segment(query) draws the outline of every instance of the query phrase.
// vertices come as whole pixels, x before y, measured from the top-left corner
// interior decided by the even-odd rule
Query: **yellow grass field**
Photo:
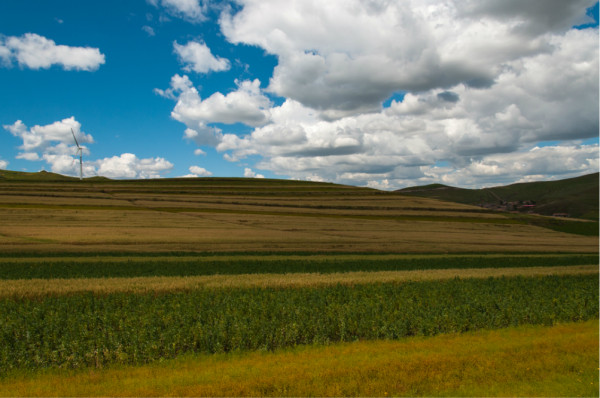
[[[274,274],[245,274],[175,277],[87,278],[59,279],[32,279],[0,280],[0,297],[43,297],[49,295],[55,295],[91,292],[102,294],[117,292],[147,293],[152,292],[161,292],[207,288],[268,287],[284,288],[324,286],[342,284],[348,285],[359,284],[416,281],[439,280],[458,278],[482,278],[524,276],[598,274],[598,265],[583,265],[581,266],[504,268],[456,269],[400,271],[351,272],[320,274],[314,273]]]
[[[51,370],[37,374],[15,373],[0,379],[0,396],[381,396],[598,396],[598,320],[585,322],[562,324],[551,327],[529,326],[492,331],[481,331],[457,335],[441,335],[429,338],[416,337],[393,341],[356,342],[320,347],[302,347],[270,353],[242,353],[189,356],[150,365],[97,370],[71,371]]]
[[[523,223],[503,213],[494,213],[475,207],[420,198],[409,198],[396,193],[335,185],[278,181],[227,181],[219,183],[200,179],[198,181],[98,182],[41,183],[0,182],[0,252],[89,251],[96,252],[135,251],[290,252],[453,253],[474,252],[598,252],[598,238],[564,233]]]

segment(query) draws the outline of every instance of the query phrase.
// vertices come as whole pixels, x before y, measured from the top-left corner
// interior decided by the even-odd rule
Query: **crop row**
[[[545,324],[598,318],[598,291],[597,274],[584,276],[491,278],[483,280],[459,279],[429,282],[385,283],[349,286],[342,285],[314,288],[281,289],[267,288],[204,289],[160,294],[136,294],[116,293],[104,295],[84,294],[48,297],[37,299],[0,299],[0,369],[55,367],[99,367],[110,364],[139,364],[192,352],[226,352],[238,350],[267,350],[304,344],[327,344],[333,342],[373,339],[396,339],[402,337],[495,328],[524,324]]]
[[[106,259],[95,261],[80,261],[68,259],[28,262],[7,260],[0,262],[0,279],[26,279],[122,277],[155,276],[183,276],[251,274],[266,273],[282,274],[289,273],[332,273],[358,271],[390,271],[461,268],[508,268],[517,267],[585,265],[598,263],[598,255],[537,256],[451,256],[392,258],[330,259],[325,258],[255,259],[233,258],[225,260],[210,260],[199,258],[153,260],[149,257],[125,261]]]

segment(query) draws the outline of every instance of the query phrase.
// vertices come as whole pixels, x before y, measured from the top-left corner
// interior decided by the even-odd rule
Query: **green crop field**
[[[104,366],[114,363],[147,363],[160,358],[171,358],[190,352],[214,353],[244,350],[271,350],[305,344],[328,344],[336,342],[398,338],[416,335],[428,336],[443,333],[457,333],[486,328],[491,329],[524,324],[545,324],[594,319],[598,313],[598,292],[597,275],[577,276],[451,280],[430,282],[407,282],[400,284],[375,284],[287,289],[200,289],[192,291],[156,294],[115,293],[106,295],[82,294],[29,299],[0,299],[0,318],[4,329],[0,337],[0,365],[3,369],[22,368]]]
[[[466,205],[363,188],[299,181],[207,178],[136,181],[78,180],[47,173],[33,174],[0,171],[0,395],[355,395],[598,395],[597,371],[598,269],[598,235],[586,232],[592,222],[572,220],[557,229],[553,218],[515,216]],[[173,378],[149,377],[165,365]],[[498,373],[484,380],[480,370],[491,365]],[[198,369],[223,369],[219,377],[202,374]],[[514,371],[515,358],[525,364],[521,373]],[[156,380],[152,386],[139,382],[140,378]],[[315,357],[310,372],[304,364]],[[275,376],[273,368],[289,369]],[[545,371],[539,361],[553,365]],[[347,351],[351,342],[358,351]],[[575,342],[568,333],[582,337]]]

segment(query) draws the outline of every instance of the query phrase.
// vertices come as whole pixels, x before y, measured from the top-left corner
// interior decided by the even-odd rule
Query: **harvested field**
[[[598,237],[562,233],[531,225],[523,220],[469,206],[419,198],[411,198],[395,193],[329,184],[304,183],[272,180],[266,181],[248,181],[232,179],[195,179],[183,180],[113,182],[0,182],[0,252],[35,251],[197,251],[230,252],[267,251],[279,252],[310,251],[423,253],[478,252],[598,252]]]

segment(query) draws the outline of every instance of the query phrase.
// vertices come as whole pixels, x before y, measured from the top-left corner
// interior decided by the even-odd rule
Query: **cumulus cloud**
[[[19,119],[14,124],[2,126],[11,134],[21,139],[23,143],[19,148],[24,151],[18,154],[16,158],[31,161],[44,161],[49,165],[52,172],[68,175],[79,176],[79,159],[77,155],[77,147],[73,139],[74,134],[85,155],[89,156],[90,152],[86,144],[94,144],[94,137],[81,131],[81,124],[73,116],[47,125],[36,125],[29,128]],[[173,168],[173,164],[161,157],[140,159],[130,153],[126,153],[116,156],[94,160],[84,158],[83,165],[83,176],[87,177],[99,175],[111,178],[158,178]]]
[[[245,168],[244,171],[244,177],[247,178],[265,178],[264,175],[256,173],[250,168]]]
[[[504,70],[505,64],[522,58],[552,52],[553,46],[549,34],[562,34],[595,2],[579,0],[570,2],[553,1],[554,9],[542,0],[524,2],[470,1],[460,0],[444,2],[414,0],[399,2],[384,1],[334,0],[326,2],[293,2],[240,0],[242,11],[225,13],[220,20],[222,31],[230,42],[260,46],[279,59],[268,89],[278,95],[299,101],[304,105],[321,111],[323,117],[332,119],[380,109],[383,101],[397,91],[416,92],[448,88],[461,84],[471,87],[482,88],[492,86]]]
[[[475,187],[501,185],[517,182],[562,179],[599,171],[599,150],[598,145],[561,145],[559,146],[535,147],[530,150],[504,154],[494,154],[472,162],[465,167],[460,169],[445,167],[428,166],[421,169],[425,175],[420,179],[420,183],[441,182],[449,185],[465,187]]]
[[[124,153],[119,156],[115,156],[94,161],[91,163],[95,166],[98,175],[113,178],[126,178],[130,179],[143,178],[158,178],[173,168],[173,164],[165,159],[160,157],[140,159],[135,155],[131,153]]]
[[[191,174],[186,176],[187,177],[208,177],[212,176],[213,173],[200,166],[192,166],[188,168]]]
[[[13,135],[21,139],[23,143],[19,148],[23,150],[19,157],[30,160],[40,158],[39,153],[43,152],[58,153],[62,154],[75,153],[76,146],[72,136],[75,134],[79,143],[83,147],[84,153],[88,152],[86,145],[94,142],[92,136],[81,131],[81,125],[73,116],[50,124],[42,126],[38,125],[28,128],[20,119],[11,125],[3,125],[4,129],[8,130]]]
[[[10,66],[15,60],[20,67],[26,67],[32,69],[47,69],[54,65],[60,66],[66,70],[74,70],[93,71],[98,69],[101,65],[105,63],[105,56],[100,52],[98,48],[84,47],[74,47],[63,45],[58,45],[52,40],[33,33],[27,33],[20,37],[10,36],[0,36],[0,57],[4,66]]]
[[[199,93],[187,75],[174,75],[171,80],[170,88],[165,90],[155,89],[155,93],[177,101],[171,115],[175,120],[184,123],[187,127],[184,133],[184,137],[195,142],[199,145],[208,145],[215,146],[219,144],[222,138],[221,130],[209,124],[214,123],[232,124],[241,123],[251,126],[260,126],[269,122],[271,101],[261,92],[259,80],[236,81],[238,89],[225,95],[218,91],[205,99],[201,98]]]
[[[161,6],[171,15],[188,21],[193,23],[197,23],[205,20],[206,18],[205,14],[207,10],[207,1],[191,0],[147,0],[148,2],[156,7]]]
[[[553,51],[531,55],[506,63],[491,87],[475,88],[463,84],[414,93],[407,93],[401,101],[393,101],[389,107],[378,112],[363,112],[331,120],[323,120],[321,112],[289,98],[283,105],[270,109],[271,123],[258,127],[250,134],[242,137],[226,133],[217,147],[229,161],[237,161],[253,155],[262,155],[256,167],[296,178],[320,177],[325,180],[345,183],[394,188],[419,182],[452,182],[461,186],[480,184],[486,179],[513,182],[530,175],[544,175],[550,177],[561,174],[593,172],[598,170],[597,161],[588,161],[595,148],[588,146],[560,146],[553,150],[543,148],[533,151],[538,142],[559,140],[567,143],[597,137],[599,128],[598,115],[598,38],[596,29],[569,31],[561,35],[547,35]],[[543,163],[538,159],[535,167],[512,167],[519,157],[529,159],[538,154],[546,154],[552,162]],[[489,170],[495,170],[501,177],[496,178]],[[449,165],[444,167],[434,166],[441,162]],[[553,169],[554,161],[562,170]]]
[[[199,42],[191,41],[184,45],[180,45],[176,41],[173,43],[174,51],[178,56],[180,60],[184,65],[183,69],[188,72],[205,73],[212,71],[225,71],[230,69],[230,62],[226,59],[219,57],[215,57],[205,43]]]
[[[0,169],[6,169],[8,166],[9,162],[5,160],[0,159]]]
[[[546,32],[558,32],[567,30],[572,26],[591,22],[591,18],[582,14],[581,10],[594,5],[595,1],[581,0],[564,1],[560,0],[532,1],[507,0],[503,1],[487,0],[465,0],[456,3],[460,15],[472,18],[484,18],[503,21],[511,24],[514,30],[532,34],[542,34]]]

